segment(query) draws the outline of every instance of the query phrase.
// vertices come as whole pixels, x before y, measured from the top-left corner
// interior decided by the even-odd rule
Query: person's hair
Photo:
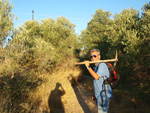
[[[92,49],[91,48],[90,53],[97,51],[95,52],[98,52],[99,56],[100,54],[100,50],[98,49],[94,49],[96,48]]]

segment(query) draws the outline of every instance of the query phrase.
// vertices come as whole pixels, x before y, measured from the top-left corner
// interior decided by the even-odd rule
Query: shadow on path
[[[82,95],[79,90],[79,88],[75,79],[71,74],[68,78],[68,79],[70,82],[72,86],[72,88],[73,88],[78,100],[78,101],[84,112],[85,113],[92,113],[92,112],[86,103],[83,97],[82,96]]]
[[[65,113],[63,104],[61,100],[61,95],[62,97],[65,93],[65,91],[60,83],[57,83],[55,89],[50,92],[50,95],[48,100],[48,104],[50,109],[50,113]]]

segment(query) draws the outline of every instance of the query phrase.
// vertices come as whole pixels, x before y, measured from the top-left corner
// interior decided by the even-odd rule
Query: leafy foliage
[[[5,59],[0,61],[1,65],[0,72],[0,83],[1,93],[0,97],[7,101],[1,101],[0,106],[0,111],[5,112],[16,112],[25,111],[25,106],[31,109],[32,105],[28,97],[30,92],[33,91],[37,87],[42,84],[45,79],[41,78],[39,75],[46,73],[52,73],[57,67],[65,64],[69,66],[72,64],[70,64],[75,58],[75,54],[78,49],[80,51],[81,45],[76,34],[74,28],[76,26],[64,17],[60,17],[55,20],[51,19],[43,19],[40,24],[37,20],[31,20],[27,21],[21,26],[13,30],[13,35],[11,40],[5,48],[0,49],[3,54],[2,56],[5,56]],[[7,36],[3,34],[3,38]],[[70,61],[68,64],[66,61]]]
[[[97,10],[96,9],[96,13],[93,16],[93,20],[92,18],[90,22],[89,22],[86,30],[82,32],[81,37],[82,37],[81,39],[84,45],[84,49],[87,51],[93,47],[98,46],[98,48],[102,48],[104,49],[105,47],[106,51],[108,49],[106,45],[104,48],[103,43],[104,42],[105,44],[109,44],[108,40],[107,42],[108,36],[107,32],[109,32],[111,25],[112,21],[109,17],[111,16],[111,13],[109,12],[105,12],[101,9]]]
[[[138,57],[139,55],[138,61],[139,59],[138,64],[142,66],[143,66],[142,71],[147,73],[149,76],[150,72],[150,66],[149,64],[150,60],[149,56],[150,58],[150,52],[149,54],[150,46],[150,2],[148,3],[146,3],[143,7],[143,9],[144,13],[143,11],[142,16],[139,23],[140,28],[139,26],[140,31],[139,29],[140,33],[139,31],[140,41],[139,48],[139,52]],[[139,70],[142,68],[137,69]]]
[[[9,36],[13,28],[13,21],[14,15],[15,14],[11,13],[11,11],[13,7],[7,0],[0,0],[0,27],[1,25],[0,30],[0,44],[2,44],[2,41],[6,39],[7,37],[8,36]]]

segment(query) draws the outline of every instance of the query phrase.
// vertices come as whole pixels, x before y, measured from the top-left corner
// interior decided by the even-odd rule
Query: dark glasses
[[[94,57],[95,59],[97,56],[96,55],[93,55],[89,57],[92,58]]]

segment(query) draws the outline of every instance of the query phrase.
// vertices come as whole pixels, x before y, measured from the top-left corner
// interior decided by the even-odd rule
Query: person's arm
[[[89,61],[85,61],[85,65],[87,68],[92,77],[96,80],[97,80],[101,77],[95,72],[94,71],[91,67],[89,68],[88,68],[90,65]]]

